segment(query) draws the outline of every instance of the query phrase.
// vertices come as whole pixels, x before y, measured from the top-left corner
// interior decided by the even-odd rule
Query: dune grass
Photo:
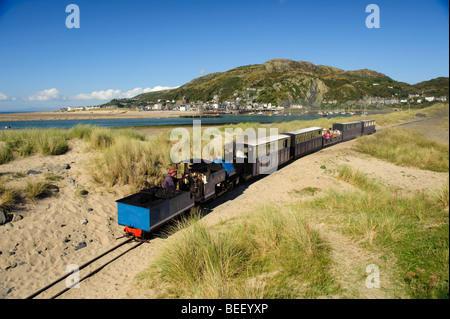
[[[95,150],[99,150],[104,149],[109,147],[113,144],[114,140],[114,135],[113,135],[111,130],[106,128],[94,128],[90,133],[88,140],[89,145],[91,149]]]
[[[1,177],[0,182],[0,209],[7,212],[11,212],[15,207],[18,204],[26,199],[31,200],[29,201],[34,202],[38,199],[52,193],[51,191],[55,186],[46,181],[33,181],[29,179],[26,180],[26,185],[23,187],[15,187],[7,186],[6,179]]]
[[[420,133],[416,131],[398,127],[393,128],[387,128],[372,135],[368,136],[364,136],[357,139],[356,150],[375,157],[386,160],[400,166],[410,166],[422,169],[440,172],[449,172],[449,144],[442,144],[430,140]]]
[[[300,209],[311,211],[339,229],[344,235],[348,236],[364,247],[388,255],[392,254],[396,258],[399,276],[398,280],[405,283],[411,298],[448,298],[449,260],[448,193],[448,184],[443,186],[441,191],[437,193],[415,192],[408,194],[399,194],[381,185],[374,187],[366,187],[372,183],[369,178],[357,170],[345,166],[340,168],[339,173],[340,178],[358,187],[355,191],[342,192],[334,190],[330,191],[324,196],[302,204]]]
[[[11,212],[11,211],[17,203],[19,199],[19,193],[16,189],[6,186],[3,178],[0,178],[0,210],[4,211],[5,212]]]
[[[35,181],[27,180],[26,183],[24,190],[25,193],[30,200],[35,201],[36,199],[50,194],[50,186],[51,184],[45,181]]]
[[[162,183],[163,177],[165,173],[164,169],[170,164],[167,134],[162,134],[156,137],[147,139],[145,135],[130,129],[114,129],[97,127],[89,125],[77,125],[68,131],[69,138],[76,138],[85,140],[89,151],[96,151],[90,162],[88,169],[95,183],[109,187],[116,185],[130,185],[136,189],[142,188],[151,184],[155,184]]]
[[[369,190],[373,191],[380,190],[380,185],[372,180],[365,174],[359,171],[352,169],[349,165],[344,165],[339,168],[337,178],[353,185],[362,189]]]
[[[68,144],[68,140],[77,138],[87,141],[91,150],[99,150],[107,148],[113,144],[115,138],[120,137],[127,137],[131,139],[144,141],[146,136],[130,129],[115,129],[103,128],[90,125],[77,125],[68,130],[56,129],[45,129],[9,130],[0,132],[0,141],[3,141],[0,145],[0,164],[6,163],[20,157],[26,157],[34,154],[45,155],[60,155],[66,153],[69,149]]]
[[[74,138],[88,140],[90,137],[92,131],[95,127],[96,126],[79,124],[75,126],[74,126],[67,131],[68,137],[70,139],[76,139]]]
[[[449,205],[449,180],[447,180],[447,182],[443,189],[437,194],[438,201],[440,202],[443,207],[448,207]]]
[[[14,158],[13,154],[13,150],[10,144],[8,143],[1,143],[0,146],[0,165],[12,161]]]
[[[142,188],[151,184],[161,184],[166,173],[167,168],[170,164],[169,148],[168,141],[163,137],[156,137],[147,141],[142,141],[122,136],[114,138],[114,143],[108,147],[103,149],[98,155],[93,158],[90,168],[90,172],[95,182],[109,186],[120,185],[132,185],[138,188]]]
[[[31,130],[23,130],[19,131],[9,130],[0,132],[0,141],[4,142],[0,147],[0,164],[6,163],[18,157],[25,157],[33,154],[46,155],[61,155],[68,151],[67,136],[66,132],[62,130],[51,129],[45,130],[29,129]]]
[[[444,184],[441,191],[434,193],[420,191],[403,193],[395,192],[383,185],[378,185],[365,174],[348,166],[341,166],[337,172],[337,178],[355,186],[354,190],[346,191],[331,189],[306,201],[266,205],[238,217],[211,226],[197,216],[180,222],[169,231],[163,248],[153,264],[137,277],[140,287],[152,290],[156,297],[163,298],[300,298],[335,297],[346,293],[341,291],[330,266],[334,263],[331,253],[332,242],[327,242],[320,236],[313,223],[323,223],[350,239],[354,244],[381,257],[376,263],[384,264],[388,259],[393,268],[389,270],[389,276],[383,275],[382,287],[393,286],[412,298],[448,298],[449,261],[448,198],[448,186]]]
[[[34,154],[47,155],[60,155],[68,151],[68,139],[81,139],[87,142],[87,151],[96,151],[97,155],[93,157],[92,174],[95,181],[109,185],[122,184],[144,185],[148,176],[158,179],[160,174],[158,167],[162,165],[168,165],[168,160],[163,150],[167,145],[167,140],[158,139],[159,144],[152,141],[146,142],[145,135],[129,129],[115,129],[103,128],[90,125],[78,125],[68,130],[37,130],[3,131],[0,134],[0,164],[6,163],[16,158],[29,156]],[[27,185],[27,192],[31,198],[35,198],[34,193],[39,194],[39,188],[45,189],[44,185]]]
[[[286,209],[281,210],[276,206],[264,206],[246,218],[239,221],[211,227],[197,217],[183,220],[173,228],[167,241],[157,258],[156,262],[137,277],[144,288],[153,288],[159,298],[313,298],[334,291],[337,287],[329,273],[330,260],[328,247],[306,221],[294,212]]]
[[[131,129],[115,129],[99,127],[91,125],[76,125],[67,131],[67,135],[69,139],[78,138],[87,141],[90,149],[93,150],[100,150],[105,149],[109,147],[114,144],[114,140],[119,137],[126,137],[133,140],[138,140],[143,141],[147,138],[142,134]]]
[[[387,256],[392,255],[397,261],[398,281],[405,283],[411,298],[448,298],[449,261],[448,256],[449,247],[448,242],[448,215],[433,197],[419,192],[409,197],[403,196],[396,196],[389,192],[373,193],[357,192],[347,192],[341,193],[334,190],[325,196],[307,204],[302,208],[315,212],[320,211],[319,215],[327,219],[327,223],[335,226],[345,235],[351,238],[365,248],[377,252],[381,252]]]

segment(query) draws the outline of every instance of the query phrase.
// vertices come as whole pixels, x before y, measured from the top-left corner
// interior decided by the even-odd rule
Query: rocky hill
[[[366,69],[351,71],[347,71],[329,66],[317,65],[307,62],[284,59],[274,59],[261,64],[249,65],[235,68],[225,72],[212,73],[195,79],[177,89],[146,93],[129,100],[112,100],[107,105],[125,106],[140,106],[156,102],[160,100],[202,102],[216,102],[220,103],[238,97],[241,103],[271,103],[275,105],[287,105],[295,103],[300,103],[306,105],[319,105],[323,103],[342,103],[359,100],[369,97],[389,98],[394,97],[401,98],[413,94],[448,96],[449,88],[449,78],[438,78],[413,85],[396,81],[381,73]]]

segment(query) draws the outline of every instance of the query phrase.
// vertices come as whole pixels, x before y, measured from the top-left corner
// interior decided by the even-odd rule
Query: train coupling
[[[144,233],[143,230],[130,227],[126,226],[125,225],[124,233],[125,231],[125,236],[130,237],[136,238],[138,239],[143,238]]]

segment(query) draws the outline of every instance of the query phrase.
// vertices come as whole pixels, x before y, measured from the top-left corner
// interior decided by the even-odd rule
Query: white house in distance
[[[73,107],[69,106],[68,108],[67,106],[67,111],[84,111],[85,109],[85,107]]]

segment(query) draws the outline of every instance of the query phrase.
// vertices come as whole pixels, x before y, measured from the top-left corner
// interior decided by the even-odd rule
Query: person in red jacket
[[[177,169],[173,168],[171,168],[166,176],[163,184],[163,188],[168,189],[176,189],[177,179],[176,177],[177,173]]]

